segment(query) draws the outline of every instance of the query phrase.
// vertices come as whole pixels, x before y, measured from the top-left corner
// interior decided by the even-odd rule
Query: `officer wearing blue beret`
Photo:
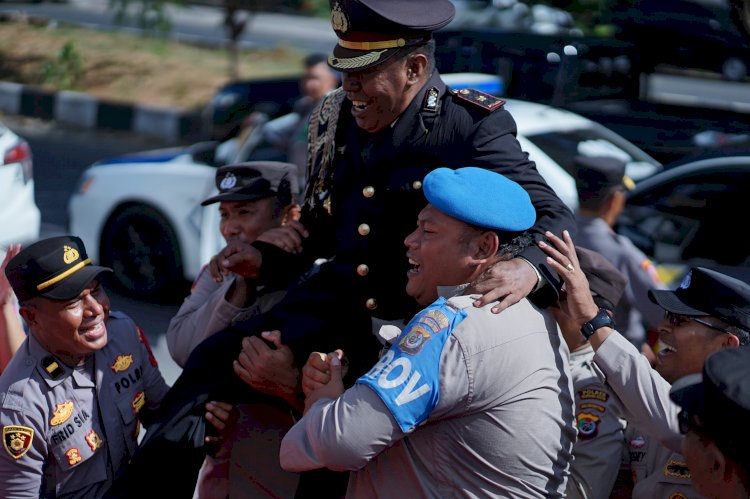
[[[525,231],[535,224],[536,213],[527,193],[520,185],[492,171],[473,167],[456,169],[438,168],[426,175],[422,186],[429,204],[419,212],[416,229],[404,239],[409,266],[406,292],[422,307],[375,365],[344,392],[338,355],[318,354],[330,361],[331,380],[322,384],[306,378],[302,384],[308,388],[305,416],[283,437],[280,458],[283,467],[297,472],[322,467],[351,471],[346,497],[562,497],[575,434],[573,426],[573,405],[567,349],[549,312],[536,308],[526,297],[495,315],[489,306],[477,308],[468,284],[497,261],[512,259],[533,241]]]
[[[573,215],[544,180],[516,140],[516,125],[500,98],[473,90],[454,91],[446,86],[435,67],[433,32],[451,22],[456,10],[450,0],[331,0],[331,23],[339,39],[327,62],[342,74],[342,87],[327,95],[310,116],[308,173],[299,231],[303,249],[294,255],[262,240],[224,258],[226,269],[241,275],[251,273],[268,285],[305,275],[272,311],[215,336],[210,344],[198,348],[173,388],[177,402],[170,417],[180,418],[197,393],[228,388],[235,377],[230,365],[241,347],[241,336],[259,334],[264,328],[281,330],[282,339],[294,352],[298,365],[304,364],[311,351],[347,350],[349,364],[348,383],[368,369],[381,346],[372,332],[388,322],[402,326],[418,307],[404,291],[409,264],[402,258],[400,244],[413,228],[413,221],[426,203],[422,186],[426,174],[439,167],[456,168],[467,164],[501,173],[522,186],[529,194],[537,218],[530,232],[537,239],[546,231],[574,230]],[[496,312],[527,296],[543,307],[555,301],[558,279],[546,266],[543,254],[532,244],[513,259],[497,262],[474,287],[481,293],[477,304],[493,303]],[[316,274],[305,274],[313,262],[326,259]],[[244,392],[239,388],[230,392],[237,396]]]

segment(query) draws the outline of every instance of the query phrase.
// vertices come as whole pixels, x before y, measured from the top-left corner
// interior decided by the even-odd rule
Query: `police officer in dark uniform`
[[[311,115],[309,137],[308,180],[301,222],[308,231],[302,255],[293,255],[265,242],[228,244],[225,254],[228,270],[276,285],[286,280],[294,283],[314,259],[327,258],[314,275],[307,274],[290,289],[285,299],[269,313],[218,334],[197,348],[164,403],[176,407],[159,431],[146,435],[145,446],[155,445],[184,414],[197,393],[209,392],[215,397],[217,387],[237,396],[231,364],[239,351],[242,336],[278,328],[301,366],[312,351],[345,350],[350,363],[347,380],[352,381],[372,365],[380,348],[371,332],[383,323],[400,322],[412,316],[419,306],[404,291],[409,264],[403,257],[403,239],[412,231],[418,212],[427,204],[420,187],[425,174],[438,167],[478,166],[495,170],[522,185],[529,193],[538,218],[532,232],[539,238],[547,230],[557,233],[575,228],[572,214],[543,179],[516,140],[516,123],[498,98],[473,90],[454,91],[445,86],[435,68],[432,32],[448,24],[455,14],[450,0],[332,0],[330,19],[339,38],[328,63],[342,74],[342,88],[327,95]],[[483,304],[504,296],[500,309],[528,295],[542,307],[556,300],[557,276],[544,265],[545,255],[534,245],[517,258],[500,264],[490,273]]]

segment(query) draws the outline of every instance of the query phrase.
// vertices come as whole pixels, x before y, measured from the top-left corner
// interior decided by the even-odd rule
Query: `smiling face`
[[[405,291],[421,305],[426,306],[433,302],[438,296],[437,287],[463,284],[471,281],[479,271],[480,262],[476,257],[476,243],[470,236],[470,231],[481,234],[465,223],[444,214],[432,205],[428,205],[420,213],[417,220],[417,227],[404,241],[407,248],[407,257],[412,267],[407,273],[408,280]]]
[[[682,316],[678,319],[666,317],[659,326],[659,338],[662,348],[658,353],[656,369],[670,384],[684,375],[701,372],[707,356],[711,353],[727,346],[735,346],[740,343],[735,336],[711,328],[687,317]],[[695,318],[701,321],[721,327],[727,327],[717,319],[709,316]]]
[[[414,66],[414,57],[421,57],[426,62],[423,55],[415,54],[402,57],[396,56],[379,65],[362,71],[348,72],[342,73],[342,86],[346,93],[347,97],[352,103],[352,114],[359,128],[370,133],[376,133],[388,127],[404,112],[419,89],[416,85],[417,79],[415,75],[420,73],[419,65]]]
[[[267,230],[281,225],[282,214],[278,213],[276,198],[271,197],[252,201],[222,201],[219,206],[220,216],[220,231],[225,240],[239,239],[249,243],[255,241],[259,235]]]
[[[21,307],[21,313],[35,338],[51,353],[71,365],[76,365],[90,354],[105,347],[108,340],[105,322],[109,315],[110,305],[108,297],[98,279],[94,279],[75,299],[59,301],[40,297],[32,299]]]

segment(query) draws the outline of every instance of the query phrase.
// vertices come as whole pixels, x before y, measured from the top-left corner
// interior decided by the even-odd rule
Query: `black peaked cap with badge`
[[[200,204],[204,206],[223,201],[251,201],[270,197],[286,195],[290,196],[290,201],[294,201],[300,190],[298,183],[297,166],[291,163],[271,161],[254,161],[223,166],[217,169],[215,181],[219,193],[205,200]]]
[[[750,456],[750,434],[745,429],[750,418],[750,350],[746,347],[725,348],[709,354],[704,364],[702,372],[686,376],[675,381],[670,390],[670,398],[690,415],[699,416],[701,430],[718,443],[720,448],[731,456],[742,459],[746,462]]]
[[[68,300],[76,297],[86,288],[93,279],[103,272],[112,272],[109,268],[93,265],[80,238],[74,236],[66,235],[41,240],[24,248],[8,262],[5,273],[20,303],[31,298],[39,296],[55,300]]]
[[[675,291],[667,290],[650,290],[648,294],[650,300],[665,310],[676,314],[690,316],[711,316],[719,318],[727,323],[750,332],[750,285],[737,279],[711,269],[700,267],[692,267]]]
[[[328,60],[330,66],[339,71],[359,71],[375,66],[389,59],[403,47],[425,44],[432,38],[432,32],[447,25],[455,16],[455,6],[448,0],[330,0],[332,26],[339,40]]]
[[[632,179],[625,175],[626,166],[626,162],[618,158],[606,156],[579,156],[574,157],[574,163],[576,184],[579,195],[584,196],[588,194],[597,195],[610,188],[615,187],[623,187],[629,190],[633,188],[635,184]]]

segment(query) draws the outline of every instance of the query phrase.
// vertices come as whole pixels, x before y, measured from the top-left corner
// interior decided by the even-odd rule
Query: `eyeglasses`
[[[684,315],[676,314],[665,310],[665,320],[673,327],[677,327],[687,322],[692,321],[696,322],[709,328],[718,331],[729,334],[733,334],[729,330],[720,326],[715,325],[694,317]]]

